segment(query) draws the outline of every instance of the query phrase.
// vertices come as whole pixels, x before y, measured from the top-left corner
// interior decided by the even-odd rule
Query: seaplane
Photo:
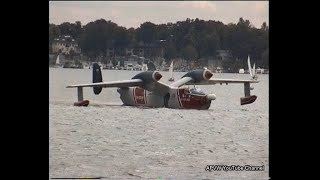
[[[254,80],[226,79],[212,78],[213,74],[210,70],[206,69],[195,70],[188,72],[179,79],[172,83],[168,84],[158,81],[163,77],[159,71],[146,71],[138,73],[130,79],[126,80],[103,82],[100,66],[96,63],[94,63],[92,69],[92,83],[72,85],[67,86],[66,88],[77,88],[77,93],[78,101],[74,103],[74,106],[88,106],[90,100],[84,100],[83,95],[83,88],[88,87],[92,88],[95,95],[100,94],[103,88],[117,88],[117,92],[120,94],[120,98],[124,105],[129,106],[141,106],[154,108],[158,108],[162,107],[178,109],[209,109],[211,102],[216,99],[216,94],[206,94],[201,89],[196,87],[196,85],[207,85],[239,83],[244,83],[244,97],[240,97],[240,104],[243,105],[252,103],[257,99],[257,95],[250,95],[250,83],[258,83],[259,81]],[[187,87],[183,85],[195,85],[191,88]]]

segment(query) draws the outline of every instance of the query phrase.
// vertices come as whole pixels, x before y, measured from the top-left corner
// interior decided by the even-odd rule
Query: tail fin
[[[101,69],[99,65],[100,64],[94,63],[93,66],[92,70],[93,74],[93,83],[102,82],[103,82],[102,78]],[[96,94],[97,95],[101,93],[102,89],[102,87],[100,86],[95,86],[97,87],[93,87],[94,94]]]

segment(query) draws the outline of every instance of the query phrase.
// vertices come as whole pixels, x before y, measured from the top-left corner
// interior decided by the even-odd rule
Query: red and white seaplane
[[[96,62],[93,66],[93,82],[86,84],[80,84],[67,86],[67,88],[77,88],[78,98],[78,102],[73,103],[76,106],[88,106],[89,101],[83,99],[83,87],[92,87],[94,94],[99,95],[103,88],[117,87],[117,90],[124,105],[131,106],[161,107],[184,109],[209,109],[212,100],[216,100],[216,95],[212,94],[206,94],[198,88],[191,88],[183,87],[183,85],[212,85],[217,84],[240,83],[244,83],[244,95],[246,96],[240,98],[240,104],[243,105],[252,103],[256,100],[257,96],[253,95],[250,95],[250,83],[256,83],[260,82],[255,80],[221,79],[212,78],[213,74],[210,70],[206,69],[200,70],[195,70],[187,73],[180,79],[170,84],[166,84],[159,81],[162,77],[161,73],[157,71],[150,71],[140,72],[129,80],[103,82],[100,66]]]

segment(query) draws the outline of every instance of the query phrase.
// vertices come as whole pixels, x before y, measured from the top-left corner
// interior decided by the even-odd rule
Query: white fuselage
[[[200,95],[190,93],[189,88],[176,88],[170,89],[169,93],[163,96],[162,95],[151,92],[139,87],[130,87],[128,88],[118,88],[117,92],[118,91],[120,95],[120,98],[124,104],[124,105],[135,106],[159,107],[177,108],[198,109],[209,109],[211,102],[211,100],[207,99],[207,95],[202,94]]]

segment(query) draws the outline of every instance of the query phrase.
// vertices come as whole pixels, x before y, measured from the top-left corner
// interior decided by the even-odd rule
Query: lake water
[[[269,175],[269,76],[265,74],[259,75],[260,82],[252,85],[255,89],[250,93],[258,96],[257,100],[252,104],[240,106],[240,97],[244,96],[243,84],[199,86],[204,92],[216,94],[217,99],[212,102],[209,110],[189,110],[158,108],[154,109],[150,108],[131,107],[123,106],[116,88],[104,88],[100,95],[94,95],[91,88],[84,88],[84,99],[90,100],[89,107],[76,107],[72,105],[77,99],[76,88],[64,88],[72,84],[88,83],[92,81],[92,73],[90,69],[67,69],[49,68],[49,178],[92,177],[100,177],[108,179],[268,179]],[[264,167],[263,171],[205,171],[206,165],[236,165],[243,166],[248,165]],[[109,70],[102,70],[103,81],[131,79],[139,71]],[[249,74],[222,74],[212,76],[219,78],[226,78],[249,79]],[[169,72],[160,72],[163,76],[160,81],[167,83]],[[186,74],[183,72],[174,72],[175,80]]]

